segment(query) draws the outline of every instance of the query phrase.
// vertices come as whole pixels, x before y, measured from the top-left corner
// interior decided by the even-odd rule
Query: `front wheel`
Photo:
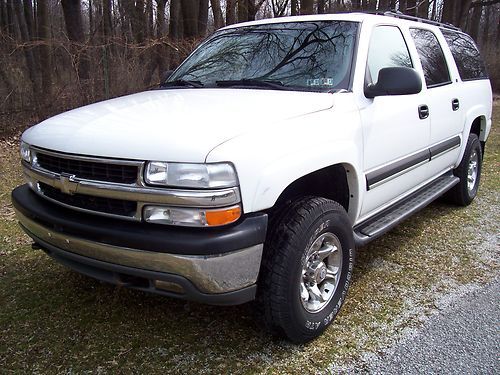
[[[451,189],[446,195],[447,200],[457,205],[466,206],[470,204],[477,194],[480,180],[482,165],[482,149],[478,138],[476,134],[471,133],[468,138],[466,148],[462,159],[459,165],[453,172],[461,181]]]
[[[307,197],[294,202],[285,208],[271,224],[263,259],[259,284],[258,300],[267,326],[274,332],[286,337],[296,343],[304,343],[317,337],[328,327],[337,314],[345,299],[352,275],[354,262],[354,243],[351,223],[343,207],[333,201],[322,198]]]

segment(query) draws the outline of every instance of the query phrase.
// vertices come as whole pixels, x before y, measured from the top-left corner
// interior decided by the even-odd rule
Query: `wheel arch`
[[[283,205],[292,200],[307,196],[315,196],[330,199],[339,203],[346,211],[353,222],[358,211],[360,198],[358,175],[356,169],[352,164],[344,162],[345,163],[335,163],[299,176],[282,188],[273,203],[270,211],[278,210]]]

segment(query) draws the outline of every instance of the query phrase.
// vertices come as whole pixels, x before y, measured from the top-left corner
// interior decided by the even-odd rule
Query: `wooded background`
[[[319,13],[332,13],[356,10],[369,11],[394,9],[407,14],[453,24],[470,34],[478,44],[484,59],[495,91],[500,91],[499,53],[500,27],[500,0],[0,0],[0,134],[34,123],[61,111],[100,100],[146,89],[157,85],[163,72],[176,67],[200,41],[215,30],[225,25],[262,18]]]

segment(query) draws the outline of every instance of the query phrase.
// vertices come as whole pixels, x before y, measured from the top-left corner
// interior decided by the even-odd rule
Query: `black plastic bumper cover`
[[[171,227],[112,219],[73,211],[47,201],[32,191],[26,184],[15,189],[12,193],[12,201],[15,208],[28,218],[59,233],[63,233],[85,239],[115,246],[182,255],[210,255],[226,253],[264,243],[267,225],[267,214],[248,215],[232,226],[215,229],[199,229]],[[110,263],[69,252],[58,248],[39,238],[21,225],[24,229],[45,252],[60,263],[79,272],[103,281],[114,284],[173,297],[220,305],[233,305],[251,301],[255,296],[256,284],[235,291],[213,294],[202,293],[189,279],[179,275],[142,269]],[[179,285],[182,289],[181,294],[156,288],[154,282],[158,280],[169,282]]]
[[[68,209],[47,201],[36,194],[25,184],[12,191],[12,202],[15,208],[31,219],[58,232],[97,242],[123,247],[175,254],[188,255],[212,255],[230,252],[260,244],[265,241],[267,225],[267,214],[253,214],[247,215],[236,223],[230,226],[219,228],[189,228],[134,222],[87,214]]]

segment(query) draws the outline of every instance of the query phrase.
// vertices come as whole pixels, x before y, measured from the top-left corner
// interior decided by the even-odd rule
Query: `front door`
[[[383,207],[390,204],[410,191],[423,182],[426,178],[425,168],[429,160],[430,118],[425,112],[427,107],[425,90],[420,93],[412,95],[380,96],[373,99],[361,111],[363,129],[364,151],[364,170],[366,181],[366,192],[361,211],[361,216],[366,217]],[[366,84],[377,81],[379,69],[396,66],[413,67],[413,63],[402,33],[397,26],[381,25],[374,27],[370,41],[366,72]]]

